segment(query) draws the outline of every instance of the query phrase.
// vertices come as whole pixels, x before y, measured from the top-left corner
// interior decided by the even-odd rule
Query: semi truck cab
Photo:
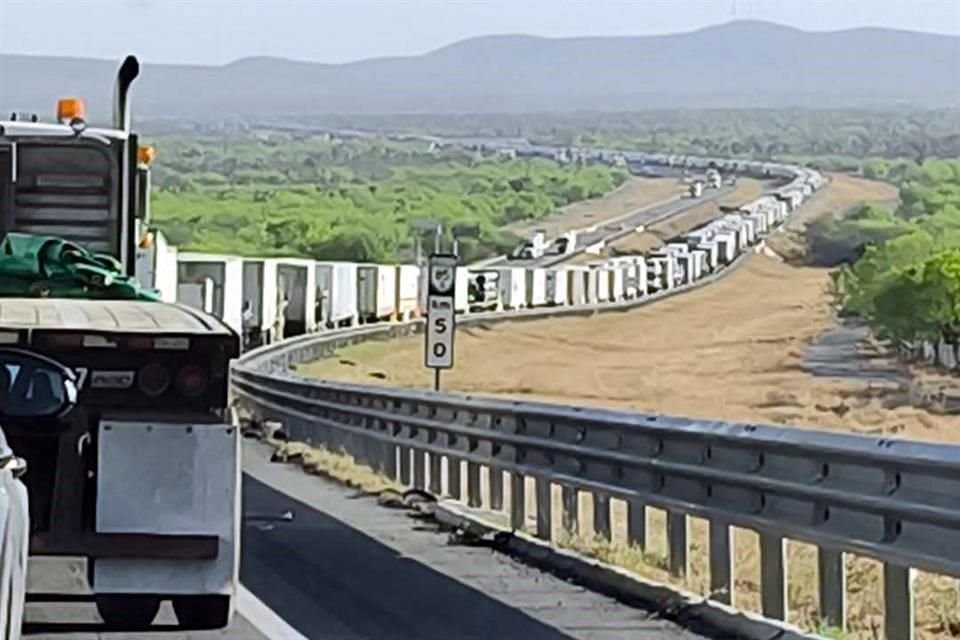
[[[181,629],[216,629],[230,625],[238,582],[240,514],[240,439],[228,411],[229,362],[240,353],[240,337],[219,319],[187,306],[160,302],[59,297],[52,291],[49,297],[0,297],[0,342],[47,355],[73,369],[79,381],[78,403],[71,413],[55,422],[37,424],[8,434],[11,446],[29,463],[25,480],[31,499],[31,555],[85,557],[91,597],[109,630],[139,631],[149,629],[163,601],[171,600]],[[60,99],[54,123],[16,114],[0,123],[0,238],[13,232],[57,237],[115,259],[124,275],[138,277],[139,253],[149,249],[149,166],[154,154],[131,130],[129,88],[139,73],[138,61],[130,55],[117,73],[112,125],[108,128],[89,127],[82,99]],[[59,594],[44,594],[43,600],[56,600]]]

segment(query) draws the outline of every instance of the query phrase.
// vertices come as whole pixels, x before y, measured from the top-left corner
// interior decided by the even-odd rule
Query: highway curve
[[[724,185],[719,189],[706,191],[701,198],[682,197],[639,209],[629,214],[597,224],[595,231],[579,232],[576,239],[576,249],[579,253],[585,248],[602,240],[611,241],[632,233],[641,225],[648,226],[677,215],[696,206],[722,198],[733,191],[734,187]],[[548,255],[532,260],[504,260],[497,262],[495,266],[511,266],[527,268],[534,267],[550,267],[567,261],[577,254],[569,254],[564,256]]]
[[[306,474],[296,467],[269,463],[263,446],[247,444],[245,452],[245,509],[249,512],[295,510],[296,521],[266,529],[250,525],[245,531],[241,578],[254,594],[310,640],[460,640],[500,638],[531,640],[697,640],[700,636],[642,610],[634,609],[523,565],[482,546],[447,545],[447,535],[436,531],[428,523],[411,519],[408,512],[376,506],[375,499]]]

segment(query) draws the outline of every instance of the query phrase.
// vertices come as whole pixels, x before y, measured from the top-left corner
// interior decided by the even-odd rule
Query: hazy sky
[[[960,35],[960,0],[370,0],[0,0],[0,52],[84,56],[115,59],[132,52],[145,61],[220,64],[244,57],[266,55],[325,62],[341,62],[371,57],[422,53],[466,37],[499,33],[523,33],[548,36],[656,34],[690,30],[730,20],[735,17],[772,21],[812,30],[830,30],[869,25]]]

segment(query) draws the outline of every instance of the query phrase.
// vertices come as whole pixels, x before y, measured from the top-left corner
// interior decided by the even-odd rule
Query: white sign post
[[[454,340],[456,320],[455,309],[455,292],[457,259],[455,255],[435,254],[430,257],[429,268],[427,306],[427,321],[425,353],[425,366],[434,369],[434,390],[440,390],[440,370],[453,368],[454,359]]]

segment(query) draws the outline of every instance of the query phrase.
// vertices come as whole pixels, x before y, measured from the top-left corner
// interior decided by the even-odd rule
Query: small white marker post
[[[425,366],[434,369],[434,390],[439,392],[441,370],[453,368],[454,358],[454,340],[456,320],[455,307],[455,295],[457,256],[448,254],[434,254],[430,256],[429,265],[427,308],[427,323],[425,353]]]

